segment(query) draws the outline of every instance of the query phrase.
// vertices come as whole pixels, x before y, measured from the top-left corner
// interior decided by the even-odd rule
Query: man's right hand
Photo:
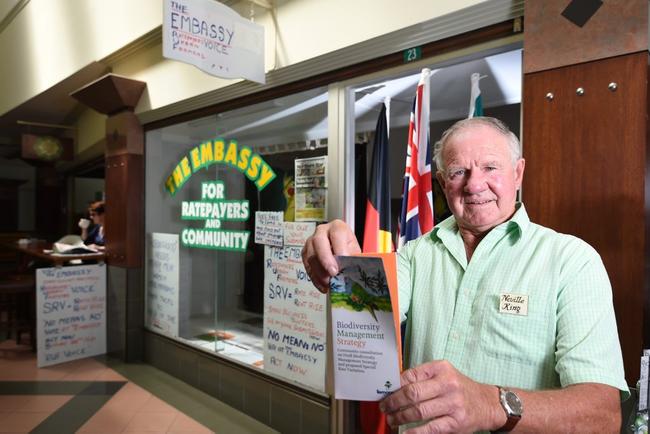
[[[339,271],[334,255],[348,255],[360,253],[361,249],[355,236],[350,227],[344,222],[340,220],[335,220],[329,223],[317,226],[316,230],[312,236],[308,238],[302,251],[302,258],[305,268],[313,283],[321,292],[326,293],[329,287],[330,277],[337,275]]]

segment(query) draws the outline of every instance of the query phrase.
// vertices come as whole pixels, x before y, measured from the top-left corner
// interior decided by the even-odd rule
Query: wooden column
[[[107,339],[109,352],[127,361],[141,360],[143,347],[144,305],[143,269],[144,247],[144,162],[143,158],[144,144],[143,129],[133,111],[146,85],[142,82],[114,75],[108,74],[78,90],[71,95],[88,106],[106,115],[105,186],[106,203],[105,232],[108,269],[108,312]]]
[[[614,0],[603,3],[581,27],[561,14],[570,2],[566,0],[549,0],[542,2],[527,2],[525,13],[524,52],[523,149],[527,163],[522,195],[532,220],[562,232],[576,235],[588,242],[601,254],[612,284],[614,301],[628,384],[635,384],[639,374],[639,356],[648,336],[648,326],[643,307],[647,301],[648,280],[643,273],[649,256],[646,242],[648,218],[644,187],[650,172],[646,164],[648,99],[648,2],[644,0]]]
[[[147,84],[112,74],[108,74],[70,94],[89,107],[109,116],[106,121],[106,175],[105,184],[106,206],[105,229],[107,260],[108,264],[129,268],[141,268],[143,261],[143,220],[144,164],[143,160],[144,142],[143,130],[133,110]]]

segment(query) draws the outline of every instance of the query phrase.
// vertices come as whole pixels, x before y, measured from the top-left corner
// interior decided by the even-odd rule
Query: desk
[[[59,254],[45,253],[44,250],[51,250],[52,246],[50,243],[40,242],[33,242],[26,244],[19,244],[15,242],[4,244],[4,245],[18,252],[23,258],[19,262],[19,268],[26,268],[27,263],[26,258],[36,258],[52,264],[53,266],[58,267],[63,266],[66,262],[77,259],[86,260],[95,260],[103,263],[106,254],[102,252],[91,254]]]

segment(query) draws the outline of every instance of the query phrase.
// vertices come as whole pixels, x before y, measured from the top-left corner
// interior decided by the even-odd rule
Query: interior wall
[[[77,131],[77,139],[75,142],[75,155],[80,153],[89,148],[99,141],[103,140],[105,136],[107,116],[89,108],[85,108],[76,121]]]
[[[0,94],[4,95],[0,103],[0,115],[51,87],[92,62],[104,59],[162,24],[162,0],[113,0],[109,2],[102,0],[67,1],[31,0],[0,34],[0,50],[3,54],[3,61],[0,65]],[[255,22],[264,26],[266,42],[266,69],[281,68],[402,28],[477,4],[483,0],[460,0],[453,2],[433,2],[425,0],[411,0],[408,8],[395,8],[400,4],[395,0],[337,0],[319,1],[277,0],[274,17],[261,7],[255,7]],[[159,44],[143,56],[139,53],[125,63],[114,65],[114,71],[148,83],[150,99],[144,98],[139,110],[153,109],[240,81],[218,79],[201,72],[195,67],[163,59],[161,45]],[[241,0],[232,6],[243,16],[248,17],[250,12],[250,2]]]
[[[3,114],[61,81],[91,63],[107,56],[160,25],[162,18],[162,0],[110,0],[59,1],[43,0],[31,0],[0,34],[0,50],[3,59],[0,63],[0,95],[0,114]]]
[[[373,38],[380,35],[462,9],[481,2],[480,0],[462,0],[455,2],[432,2],[424,0],[411,0],[409,7],[396,9],[397,2],[393,0],[358,0],[353,2],[342,0],[314,1],[285,0],[276,2],[275,21],[278,31],[270,13],[256,7],[255,22],[264,26],[266,49],[265,65],[267,70],[285,67]],[[158,43],[139,52],[137,56],[128,57],[111,66],[114,73],[147,82],[147,91],[136,108],[136,113],[147,111],[202,94],[240,81],[213,77],[188,64],[164,59],[162,55],[162,45]],[[240,2],[233,7],[243,16],[249,17],[250,3]],[[364,19],[371,15],[373,19]]]
[[[17,159],[8,160],[4,159],[0,159],[0,171],[2,178],[20,180],[26,181],[18,187],[18,231],[33,231],[35,228],[35,187],[36,171],[34,167],[21,160]]]

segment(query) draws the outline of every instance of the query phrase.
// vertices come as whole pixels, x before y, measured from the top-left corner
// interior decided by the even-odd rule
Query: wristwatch
[[[515,392],[498,386],[500,403],[506,413],[507,421],[502,427],[492,433],[508,432],[514,429],[514,428],[521,418],[523,413],[523,404],[522,402]]]

